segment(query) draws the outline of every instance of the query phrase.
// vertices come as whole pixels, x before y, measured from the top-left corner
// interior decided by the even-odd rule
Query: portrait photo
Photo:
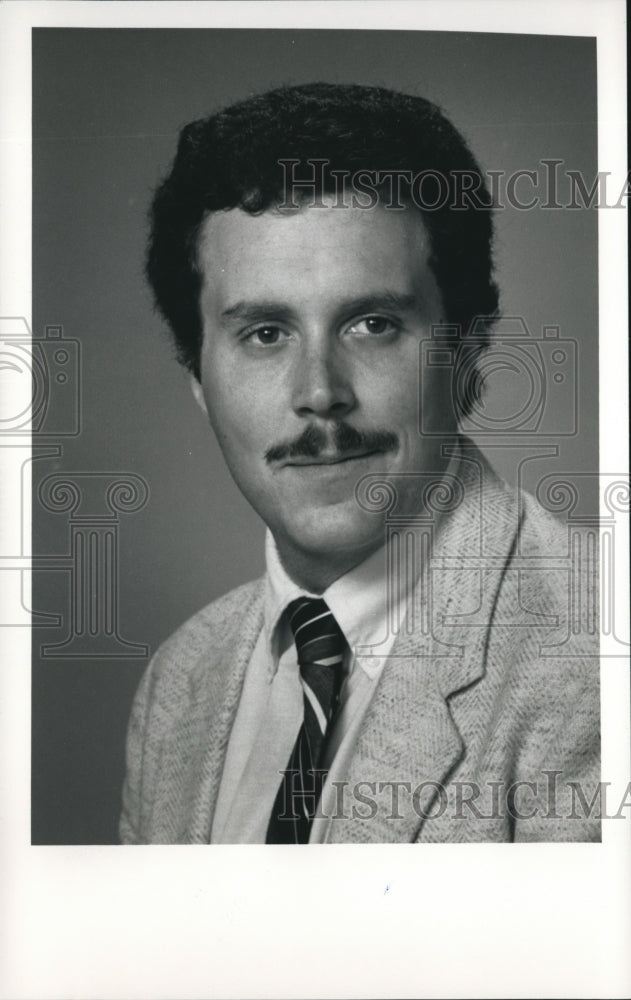
[[[531,625],[547,652],[540,664],[566,694],[597,630],[598,425],[598,190],[589,197],[597,172],[596,52],[594,39],[405,32],[230,30],[184,32],[44,29],[34,31],[34,323],[45,359],[68,380],[53,387],[61,402],[46,413],[42,441],[62,442],[59,456],[33,455],[35,552],[48,560],[34,580],[34,610],[44,613],[34,635],[33,842],[116,843],[126,734],[133,695],[151,657],[165,640],[205,605],[264,573],[266,523],[280,534],[323,531],[322,521],[287,527],[277,490],[313,493],[309,469],[282,476],[285,458],[259,460],[268,449],[296,445],[290,461],[310,462],[302,432],[342,424],[365,438],[320,447],[326,461],[347,453],[354,459],[343,483],[363,522],[347,562],[349,525],[331,531],[322,553],[333,565],[303,584],[316,595],[372,553],[371,533],[378,549],[374,600],[397,604],[348,627],[356,654],[383,667],[389,638],[415,630],[410,615],[430,615],[429,634],[441,648],[414,647],[415,657],[444,657],[443,671],[463,668],[497,593],[496,564],[516,546],[523,562],[503,575],[519,592],[493,633],[507,642],[501,662]],[[256,162],[268,149],[296,210],[240,209],[243,231],[205,236],[208,257],[226,274],[224,257],[242,260],[234,281],[221,290],[221,303],[282,299],[286,285],[309,284],[316,262],[298,251],[323,243],[322,281],[361,286],[340,305],[347,328],[359,316],[355,340],[370,337],[359,298],[410,295],[417,276],[393,282],[410,253],[405,198],[420,203],[446,258],[438,287],[454,301],[425,311],[423,331],[393,344],[397,370],[384,372],[384,389],[367,382],[365,403],[343,396],[323,418],[306,399],[288,427],[269,361],[285,364],[274,328],[243,342],[243,356],[227,359],[223,394],[210,373],[204,381],[191,344],[168,333],[190,296],[173,231],[194,213],[194,170],[242,172],[234,187],[272,183]],[[434,572],[429,590],[459,588],[459,606],[441,610],[398,592],[419,569],[440,517],[452,522],[471,505],[464,528],[441,558],[470,561]],[[415,326],[396,301],[374,304],[373,366],[385,363],[390,325]],[[525,506],[506,491],[493,500],[492,472],[533,497],[546,541],[515,536]],[[397,839],[390,798],[379,805],[385,821],[331,821],[351,839]],[[328,152],[348,197],[327,212],[316,172]],[[454,732],[450,752],[415,776],[440,786],[462,752]],[[557,820],[541,820],[536,839],[595,837],[570,818],[562,831]],[[263,777],[255,767],[229,830],[236,841]],[[375,246],[372,283],[347,266],[354,242]],[[357,130],[354,142],[339,151],[326,130],[355,101],[344,128]],[[383,773],[375,763],[353,777],[370,783],[414,780],[414,772]],[[525,590],[547,585],[569,612],[553,606],[532,608]],[[401,193],[386,180],[371,198],[368,172],[400,169]],[[217,197],[219,226],[239,191],[207,193],[204,175],[197,198]],[[482,387],[470,410],[452,427],[455,394],[475,397],[474,368]],[[338,504],[337,466],[314,466],[329,483],[324,507]],[[177,819],[155,836],[188,840],[180,802]],[[226,107],[238,109],[204,139],[202,122]],[[470,820],[454,800],[450,837],[461,837]],[[194,400],[195,382],[228,458],[229,473],[206,415]],[[383,119],[384,138],[368,147],[370,116]],[[291,755],[292,731],[271,770],[276,777]],[[426,151],[415,131],[435,129],[437,150]],[[503,768],[483,780],[537,780]],[[152,197],[166,175],[172,180],[150,220]],[[242,724],[263,728],[261,754],[269,732],[266,712]],[[584,574],[578,605],[571,605],[572,573]],[[433,102],[398,107],[390,91]],[[575,749],[582,759],[595,751],[582,732]],[[501,836],[488,819],[471,836]],[[458,148],[447,128],[459,129],[472,153]],[[539,771],[561,769],[562,758],[539,762]],[[412,438],[394,449],[378,435]],[[201,168],[181,150],[198,144]],[[270,107],[243,103],[271,92]],[[229,331],[256,328],[250,314]],[[466,468],[477,498],[464,498]],[[487,191],[474,188],[476,159]],[[577,684],[579,702],[597,674]],[[261,247],[272,244],[270,265],[262,262]],[[230,126],[224,153],[213,146]],[[363,461],[366,451],[397,459]],[[404,194],[406,163],[415,179]],[[321,108],[311,137],[302,133]],[[249,735],[234,771],[251,750]],[[399,407],[402,392],[410,398],[409,412]],[[458,361],[459,339],[471,354]],[[181,163],[171,170],[179,137]],[[247,445],[249,423],[260,437]],[[451,614],[451,633],[437,618]],[[578,545],[582,565],[569,566]],[[384,126],[401,117],[391,137]]]
[[[382,908],[399,891],[397,921],[445,871],[455,892],[461,870],[476,882],[466,908],[485,895],[484,864],[500,887],[532,876],[539,895],[550,864],[560,907],[630,819],[622,706],[628,656],[627,561],[618,553],[628,533],[627,403],[621,384],[625,360],[624,262],[615,258],[629,185],[620,167],[621,119],[606,65],[600,23],[534,15],[535,4],[515,4],[518,16],[444,24],[434,4],[392,5],[334,3],[296,6],[283,21],[278,4],[201,4],[188,21],[165,4],[165,16],[117,18],[84,3],[97,20],[35,18],[30,30],[32,303],[1,308],[5,489],[3,624],[30,644],[29,732],[18,737],[29,761],[22,837],[39,859],[101,857],[98,878],[125,892],[147,912],[160,857],[170,892],[207,899],[215,871],[248,897],[248,927],[264,925],[269,873],[282,870],[281,909],[300,921],[299,885],[323,907],[323,890],[343,858],[344,906],[372,909],[364,866],[371,857]],[[213,988],[197,966],[174,988],[175,967],[167,961],[169,995],[292,995],[273,970],[227,974],[229,945]],[[407,995],[524,995],[474,962],[470,978],[378,980],[375,994]],[[525,982],[550,982],[550,995],[581,995],[577,979],[540,967]],[[317,975],[293,995],[359,995]],[[574,947],[597,903],[564,924]],[[515,938],[526,943],[537,922],[525,905]],[[602,31],[610,37],[621,6],[604,4]],[[136,995],[156,990],[161,958]],[[597,982],[621,983],[617,958]],[[116,986],[101,972],[93,995]]]

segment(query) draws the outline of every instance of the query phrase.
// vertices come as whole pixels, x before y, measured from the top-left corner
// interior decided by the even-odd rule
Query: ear
[[[204,397],[202,385],[195,376],[196,375],[191,374],[190,379],[191,389],[196,402],[206,416],[208,416],[207,408]]]

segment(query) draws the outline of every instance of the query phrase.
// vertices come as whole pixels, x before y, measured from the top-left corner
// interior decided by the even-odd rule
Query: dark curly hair
[[[201,278],[197,263],[198,234],[208,213],[238,207],[254,215],[280,204],[285,196],[286,170],[278,161],[292,159],[304,165],[315,159],[328,161],[321,183],[322,193],[336,192],[335,173],[404,171],[415,176],[425,171],[440,178],[448,197],[427,199],[427,208],[414,202],[422,215],[431,240],[430,263],[443,297],[447,321],[467,333],[476,317],[476,337],[467,349],[466,379],[459,379],[457,406],[461,415],[467,413],[479,391],[476,357],[484,347],[498,306],[498,291],[492,277],[492,201],[478,165],[462,136],[435,105],[422,98],[377,87],[317,83],[279,88],[237,103],[207,118],[190,123],[182,129],[172,170],[156,190],[151,209],[151,229],[146,270],[158,307],[174,333],[179,360],[199,379],[202,326],[199,305]],[[457,197],[457,175],[466,173],[475,180],[476,202]],[[410,203],[410,189],[402,185],[403,197]]]

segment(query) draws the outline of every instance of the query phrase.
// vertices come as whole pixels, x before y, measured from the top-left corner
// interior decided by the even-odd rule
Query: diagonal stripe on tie
[[[304,680],[302,685],[304,694],[308,700],[315,716],[322,735],[324,735],[326,731],[328,720],[322,707],[322,705],[315,693]]]
[[[316,810],[326,772],[321,767],[327,734],[337,705],[342,679],[343,658],[347,645],[343,634],[325,601],[321,599],[300,598],[286,609],[294,636],[303,692],[303,722],[288,764],[282,778],[271,815],[266,838],[267,843],[308,843],[311,824]]]
[[[309,620],[301,624],[295,626],[293,629],[294,638],[297,645],[303,643],[304,639],[298,639],[298,636],[302,634],[311,624],[316,625],[316,623],[332,618],[331,612],[327,611],[314,617],[310,617]],[[316,633],[318,630],[316,627]]]
[[[319,666],[334,666],[342,663],[343,659],[343,655],[337,655],[318,659],[317,664]]]

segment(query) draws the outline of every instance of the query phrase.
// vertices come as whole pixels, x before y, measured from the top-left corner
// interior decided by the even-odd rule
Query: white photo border
[[[36,997],[145,998],[374,996],[429,997],[627,996],[631,987],[627,948],[631,925],[629,819],[603,821],[603,844],[467,845],[313,847],[309,852],[232,847],[124,847],[30,847],[30,643],[27,629],[3,630],[0,694],[0,764],[3,828],[1,837],[3,953],[0,963],[0,995],[17,1000]],[[596,36],[598,52],[599,169],[612,173],[612,190],[622,190],[626,174],[625,5],[617,0],[571,2],[527,0],[421,0],[417,2],[163,2],[7,2],[0,5],[0,183],[3,193],[0,257],[0,316],[31,316],[31,27],[246,27],[355,28],[361,11],[361,28]],[[609,211],[599,215],[600,359],[600,469],[627,470],[627,440],[618,433],[628,417],[626,212]],[[629,781],[629,673],[622,659],[602,673],[603,772],[619,802]],[[628,608],[628,562],[622,562],[618,598]],[[620,538],[619,559],[628,559],[628,538]]]

